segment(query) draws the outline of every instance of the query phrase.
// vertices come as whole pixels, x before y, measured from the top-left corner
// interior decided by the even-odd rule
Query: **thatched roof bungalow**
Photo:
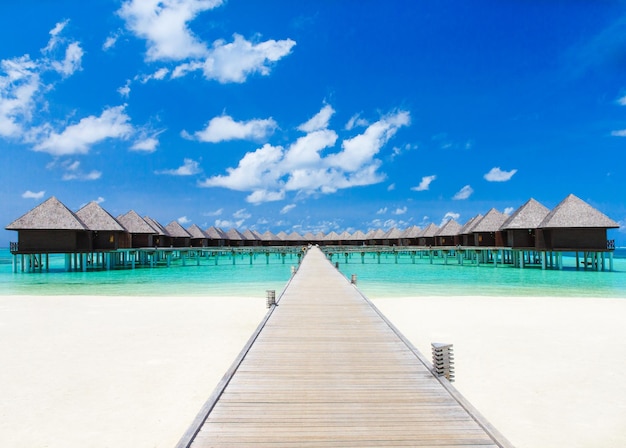
[[[154,237],[153,242],[155,247],[170,247],[172,244],[172,239],[167,231],[164,226],[154,219],[148,216],[145,216],[144,219],[150,226],[154,228],[156,232],[156,236]]]
[[[353,245],[358,246],[362,246],[366,244],[366,235],[363,231],[357,230],[351,235],[350,240],[350,244]]]
[[[459,240],[459,244],[463,246],[473,246],[475,245],[473,236],[472,231],[474,227],[478,224],[483,217],[481,213],[472,218],[467,221],[461,228],[458,233]]]
[[[228,238],[226,234],[218,227],[212,226],[205,230],[205,234],[207,235],[207,245],[210,247],[224,247]]]
[[[170,245],[177,248],[184,247],[191,247],[191,235],[182,227],[178,221],[174,220],[167,225],[165,229],[170,238]]]
[[[507,247],[518,249],[534,249],[536,246],[536,237],[537,229],[541,223],[550,212],[549,209],[534,199],[531,198],[511,215],[507,219],[503,224],[500,229],[503,233],[503,239]]]
[[[474,246],[485,247],[503,246],[502,232],[500,230],[501,226],[507,220],[508,216],[500,212],[493,207],[472,229],[471,231],[474,236]]]
[[[51,197],[8,225],[6,230],[14,230],[18,232],[18,243],[16,253],[59,253],[86,252],[91,250],[89,231],[85,224],[70,210],[55,197]]]
[[[262,245],[265,246],[277,246],[282,245],[282,240],[275,235],[275,234],[268,230],[262,234]]]
[[[602,251],[607,250],[607,229],[620,227],[617,223],[584,201],[574,195],[570,194],[549,213],[538,226],[540,231],[537,240],[538,248],[553,250],[583,250]]]
[[[391,246],[398,246],[402,245],[402,237],[404,232],[394,227],[385,233],[382,239],[384,245]]]
[[[208,247],[208,237],[204,231],[196,224],[194,224],[189,227],[185,230],[191,235],[190,242],[190,247]]]
[[[130,234],[131,240],[130,247],[135,248],[150,247],[154,247],[154,238],[158,235],[157,231],[133,210],[131,210],[123,215],[118,216],[117,220],[126,230]]]
[[[77,211],[76,215],[90,231],[90,245],[92,251],[111,250],[116,250],[120,248],[131,248],[131,237],[123,226],[112,216],[97,203],[94,200]]]
[[[435,235],[439,229],[438,225],[431,223],[424,229],[420,233],[418,237],[418,241],[420,246],[435,246]]]
[[[421,232],[420,226],[414,225],[414,226],[407,228],[404,232],[402,236],[402,245],[407,246],[418,245],[419,243],[418,239]]]
[[[459,244],[459,232],[462,226],[458,222],[453,219],[449,219],[435,234],[435,246],[454,246]]]
[[[245,238],[236,228],[232,228],[225,233],[226,239],[226,244],[232,247],[238,246],[239,247],[244,246],[245,242]]]
[[[261,238],[258,236],[252,231],[248,229],[241,233],[244,239],[244,245],[246,246],[250,246],[254,247],[262,245],[261,244]]]

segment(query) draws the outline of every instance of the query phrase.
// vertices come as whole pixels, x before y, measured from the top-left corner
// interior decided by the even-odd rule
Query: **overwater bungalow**
[[[117,220],[126,230],[130,234],[131,240],[130,247],[135,248],[150,247],[154,247],[154,239],[157,235],[157,231],[133,210],[131,210],[123,215],[118,216]]]
[[[599,252],[607,250],[607,229],[620,228],[617,223],[584,201],[574,195],[570,194],[549,213],[538,226],[537,246],[543,249],[565,251],[594,251]]]
[[[418,242],[419,235],[421,231],[420,227],[416,225],[408,228],[403,232],[402,238],[402,245],[407,246],[414,246],[418,245],[419,241]]]
[[[281,245],[281,241],[275,234],[268,230],[262,234],[262,245],[265,246],[276,246]]]
[[[458,222],[453,219],[449,219],[435,234],[435,246],[454,246],[458,245],[459,237],[459,232],[462,226]]]
[[[500,229],[503,233],[503,240],[506,246],[515,249],[524,249],[528,250],[536,248],[536,235],[538,227],[545,218],[550,213],[549,209],[534,199],[531,198],[506,219]]]
[[[438,225],[432,223],[422,230],[418,237],[419,245],[422,246],[435,246],[435,235],[439,229]]]
[[[258,236],[252,231],[248,229],[241,233],[244,239],[244,245],[247,246],[254,247],[261,246],[261,238]]]
[[[472,218],[467,221],[458,232],[459,244],[463,246],[474,246],[473,228],[478,224],[483,217],[481,213]]]
[[[506,220],[508,216],[500,212],[493,207],[479,222],[473,227],[471,231],[474,236],[474,246],[481,247],[492,247],[496,246],[503,247],[503,242],[502,233],[500,229],[502,225]]]
[[[96,202],[91,202],[76,212],[76,216],[80,219],[90,232],[90,251],[116,250],[122,248],[131,248],[131,239],[130,235],[122,225]]]
[[[227,239],[226,240],[227,245],[234,247],[239,247],[244,246],[245,242],[245,238],[236,228],[232,228],[227,231],[225,235]]]
[[[154,219],[148,216],[144,216],[144,220],[156,231],[156,235],[153,239],[153,243],[155,247],[169,247],[172,245],[170,236],[164,226]]]
[[[351,235],[350,240],[350,245],[360,246],[364,246],[366,243],[366,235],[363,231],[357,230]]]
[[[199,248],[208,246],[208,237],[204,231],[198,226],[198,225],[194,224],[189,227],[185,230],[190,234],[190,246]]]
[[[208,236],[207,243],[209,247],[222,247],[226,246],[227,241],[228,237],[220,228],[213,226],[205,230],[205,234]]]
[[[51,197],[8,225],[6,230],[14,230],[18,232],[18,238],[17,247],[11,247],[12,251],[16,253],[56,253],[87,252],[91,251],[91,242],[88,228],[78,217],[55,197]]]
[[[191,246],[191,236],[179,223],[175,220],[166,225],[165,230],[170,238],[170,246],[178,248]]]

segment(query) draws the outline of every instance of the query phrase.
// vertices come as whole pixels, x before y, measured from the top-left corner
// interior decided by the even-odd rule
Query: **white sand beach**
[[[0,446],[25,447],[131,447],[136,448],[173,447],[265,314],[265,298],[0,296]],[[443,297],[377,299],[373,301],[429,359],[431,342],[454,343],[457,381],[455,385],[516,447],[624,447],[626,441],[626,300],[614,299]]]

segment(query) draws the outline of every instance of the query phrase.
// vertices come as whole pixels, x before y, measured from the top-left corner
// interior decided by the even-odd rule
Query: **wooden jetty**
[[[178,448],[269,446],[325,447],[332,446],[361,447],[399,446],[478,447],[511,447],[510,443],[479,414],[445,378],[436,376],[429,363],[358,290],[355,286],[336,270],[319,248],[311,246],[298,270],[250,340],[178,444]]]

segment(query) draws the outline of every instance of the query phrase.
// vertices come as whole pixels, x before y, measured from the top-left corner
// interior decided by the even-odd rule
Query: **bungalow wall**
[[[440,236],[436,237],[436,245],[439,246],[451,246],[455,245],[455,237],[453,236]]]
[[[536,248],[536,235],[534,229],[513,229],[505,231],[506,236],[505,240],[508,247],[517,248]]]
[[[190,241],[190,243],[191,247],[198,248],[203,247],[207,247],[207,239],[205,238],[192,238]]]
[[[544,240],[546,249],[566,249],[597,250],[599,251],[607,249],[607,230],[604,228],[557,228],[553,229],[543,229]]]
[[[492,247],[497,246],[496,237],[496,232],[479,232],[474,234],[474,246],[483,247]]]
[[[129,240],[124,232],[104,231],[94,231],[92,235],[92,250],[116,250],[120,248],[130,248]]]
[[[18,233],[18,249],[20,253],[57,253],[86,252],[90,252],[90,243],[89,232],[84,231],[46,230],[20,230]]]
[[[151,234],[144,234],[138,233],[140,234],[131,234],[131,248],[139,248],[152,247],[154,246],[153,241],[154,236]]]

